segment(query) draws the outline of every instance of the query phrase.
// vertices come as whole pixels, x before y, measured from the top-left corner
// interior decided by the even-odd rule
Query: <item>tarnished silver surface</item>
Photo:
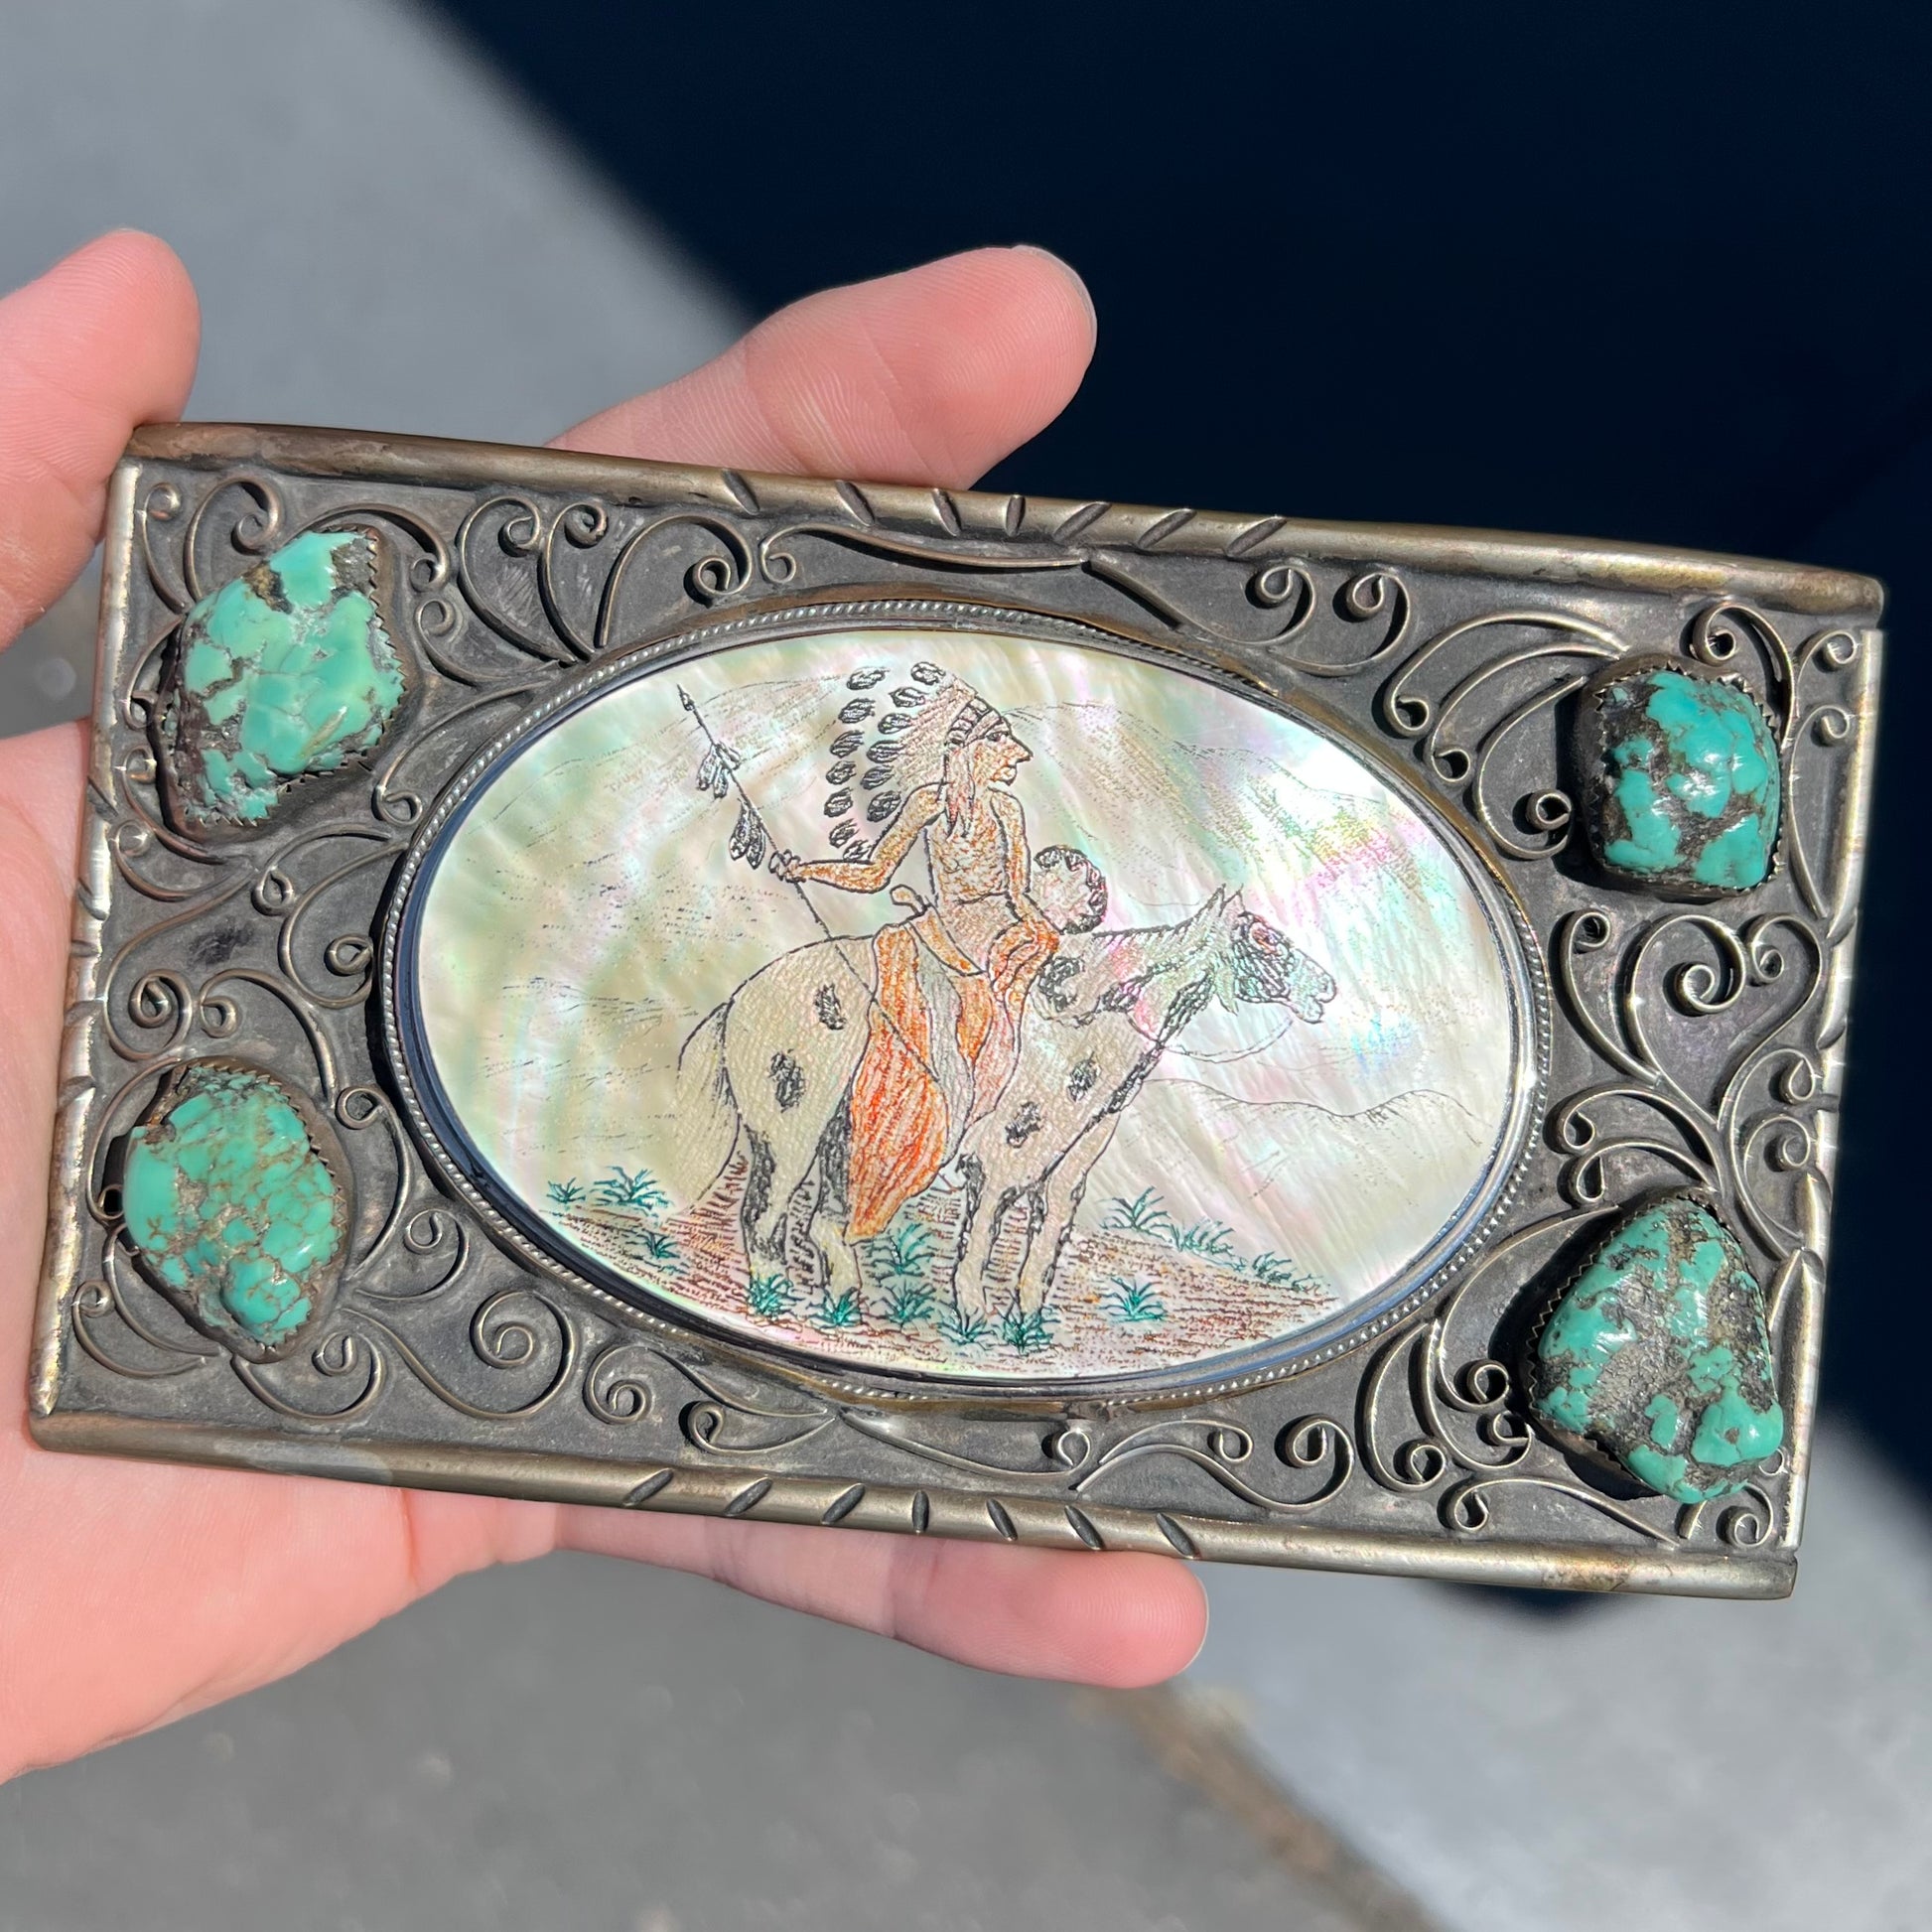
[[[1580,1587],[1775,1596],[1791,1587],[1815,1394],[1834,1133],[1875,688],[1879,588],[1835,572],[1488,534],[1334,525],[797,480],[338,432],[189,426],[140,432],[111,494],[97,709],[33,1402],[34,1432],[50,1446],[585,1501],[981,1538]],[[474,756],[590,659],[789,606],[872,599],[977,604],[1094,624],[1306,713],[1432,799],[1515,896],[1548,969],[1550,1041],[1536,1132],[1501,1222],[1394,1312],[1345,1340],[1233,1381],[1147,1395],[946,1395],[853,1384],[649,1319],[517,1254],[422,1153],[382,1038],[378,941],[399,868],[445,789]],[[1550,1287],[1629,1200],[1687,1180],[1717,1201],[1766,1287],[1790,1437],[1772,1470],[1723,1504],[1680,1508],[1571,1460],[1522,1418],[1517,1358]],[[295,792],[259,833],[188,840],[161,816],[147,725],[165,641],[189,603],[304,529],[346,519],[381,527],[404,562],[391,627],[421,698],[366,766]],[[334,1122],[350,1191],[352,1249],[334,1315],[292,1360],[244,1362],[185,1325],[117,1245],[102,1163],[175,1064],[214,1055],[268,1064]],[[1567,703],[1606,661],[1660,651],[1740,677],[1762,701],[1781,742],[1788,803],[1777,875],[1736,902],[1672,906],[1593,876],[1574,821]]]

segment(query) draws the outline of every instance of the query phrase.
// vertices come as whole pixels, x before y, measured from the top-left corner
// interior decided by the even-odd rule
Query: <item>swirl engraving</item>
[[[1529,738],[1528,728],[1584,687],[1597,665],[1623,655],[1626,641],[1607,626],[1574,612],[1519,608],[1464,619],[1442,629],[1408,657],[1378,693],[1377,711],[1384,728],[1399,739],[1418,741],[1424,763],[1443,784],[1460,788],[1467,804],[1499,850],[1517,860],[1547,859],[1569,843],[1576,801],[1556,780],[1557,757],[1552,733],[1543,759],[1549,781],[1519,796],[1505,810],[1494,795],[1491,774],[1512,766],[1514,747]],[[1539,641],[1494,650],[1490,634],[1499,631],[1544,633]],[[1500,710],[1471,740],[1470,719]],[[1446,677],[1448,687],[1433,697],[1427,688]]]
[[[125,1276],[126,1262],[117,1243],[105,1249],[103,1274],[78,1285],[73,1305],[74,1337],[93,1359],[115,1374],[142,1380],[161,1380],[195,1372],[209,1365],[222,1353],[189,1328],[160,1298],[153,1298],[156,1311],[152,1318],[135,1305]],[[118,1356],[100,1331],[111,1319],[152,1353],[145,1362]],[[159,1331],[160,1321],[170,1320],[179,1332],[173,1336]]]
[[[1107,1449],[1070,1486],[1080,1491],[1130,1462],[1147,1457],[1173,1457],[1206,1472],[1224,1491],[1271,1515],[1287,1515],[1322,1507],[1346,1485],[1355,1466],[1355,1446],[1347,1430],[1327,1416],[1303,1416],[1284,1425],[1274,1440],[1274,1460],[1286,1471],[1317,1470],[1316,1484],[1306,1494],[1289,1498],[1261,1485],[1261,1474],[1253,1468],[1255,1443],[1251,1432],[1233,1423],[1200,1418],[1161,1422],[1133,1432]]]
[[[659,1359],[638,1340],[622,1338],[606,1346],[588,1366],[583,1382],[583,1399],[589,1412],[604,1424],[619,1425],[637,1423],[650,1413],[654,1399],[646,1365],[649,1359]]]

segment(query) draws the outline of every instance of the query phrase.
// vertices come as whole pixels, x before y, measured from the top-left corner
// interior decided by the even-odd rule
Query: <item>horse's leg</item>
[[[841,1224],[847,1209],[847,1166],[851,1130],[843,1108],[824,1130],[815,1153],[810,1184],[794,1196],[785,1236],[790,1252],[804,1251],[827,1298],[835,1304],[849,1293],[858,1298],[863,1286],[857,1258]]]
[[[1073,1223],[1091,1171],[1107,1148],[1118,1125],[1118,1115],[1110,1115],[1087,1130],[1051,1171],[1040,1189],[1034,1232],[1018,1281],[1019,1306],[1023,1314],[1035,1314],[1044,1306],[1062,1253],[1071,1235]]]
[[[776,1267],[790,1277],[795,1198],[808,1179],[813,1179],[817,1151],[790,1138],[775,1147],[770,1137],[747,1126],[750,1165],[741,1209],[742,1234],[750,1267],[756,1275],[761,1262]]]
[[[849,1293],[859,1297],[862,1290],[862,1279],[856,1256],[842,1229],[828,1219],[814,1223],[809,1218],[803,1231],[804,1239],[821,1266],[827,1297],[835,1303]],[[814,1209],[814,1215],[823,1203],[822,1194]]]
[[[992,1252],[1008,1212],[1021,1197],[1020,1190],[1007,1183],[1007,1177],[997,1171],[990,1180],[980,1161],[967,1156],[960,1162],[966,1180],[958,1249],[952,1280],[953,1302],[963,1315],[988,1315],[991,1311],[991,1287],[987,1278]]]
[[[867,1038],[864,1017],[863,942],[810,945],[780,957],[742,985],[729,1004],[723,1041],[723,1080],[736,1105],[749,1169],[741,1211],[743,1238],[752,1269],[788,1268],[794,1197],[814,1171],[828,1120],[840,1115]]]
[[[1033,1254],[1039,1245],[1038,1237],[1045,1220],[1044,1190],[1035,1184],[1021,1191],[1015,1198],[1016,1230],[1020,1248],[1014,1295],[1021,1313],[1031,1312],[1032,1309],[1025,1298],[1027,1273]]]

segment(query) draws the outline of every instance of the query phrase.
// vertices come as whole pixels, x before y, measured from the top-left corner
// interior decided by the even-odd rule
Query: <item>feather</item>
[[[823,808],[824,815],[830,818],[836,818],[844,814],[851,808],[852,800],[849,790],[841,789],[832,793],[827,799]]]
[[[868,690],[883,681],[889,673],[889,666],[867,666],[853,673],[847,680],[847,688],[856,691]]]
[[[840,722],[850,725],[856,725],[873,715],[876,707],[872,699],[860,698],[849,702],[837,713]]]
[[[749,804],[742,802],[729,844],[729,857],[735,861],[745,857],[750,848],[755,830],[755,823]]]
[[[872,823],[881,823],[895,816],[902,801],[897,793],[886,792],[870,801],[867,808],[867,820]]]

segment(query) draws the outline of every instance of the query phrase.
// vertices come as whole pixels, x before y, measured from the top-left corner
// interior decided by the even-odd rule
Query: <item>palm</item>
[[[1138,1556],[1083,1557],[687,1518],[664,1518],[48,1454],[28,1440],[23,1400],[52,1126],[84,741],[69,726],[0,745],[0,1201],[14,1238],[0,1255],[0,1775],[137,1730],[294,1668],[462,1571],[570,1545],[700,1570],[755,1592],[994,1668],[1114,1683],[1152,1681],[1184,1663],[1202,1630],[1200,1592],[1180,1566]],[[1091,347],[1091,316],[1066,270],[1027,251],[989,250],[799,304],[695,375],[585,423],[563,440],[570,447],[762,468],[962,484],[1052,418],[1076,385]],[[123,234],[95,243],[0,306],[0,644],[12,638],[76,573],[97,533],[108,473],[132,425],[179,414],[192,377],[198,320],[184,271],[159,242]]]

